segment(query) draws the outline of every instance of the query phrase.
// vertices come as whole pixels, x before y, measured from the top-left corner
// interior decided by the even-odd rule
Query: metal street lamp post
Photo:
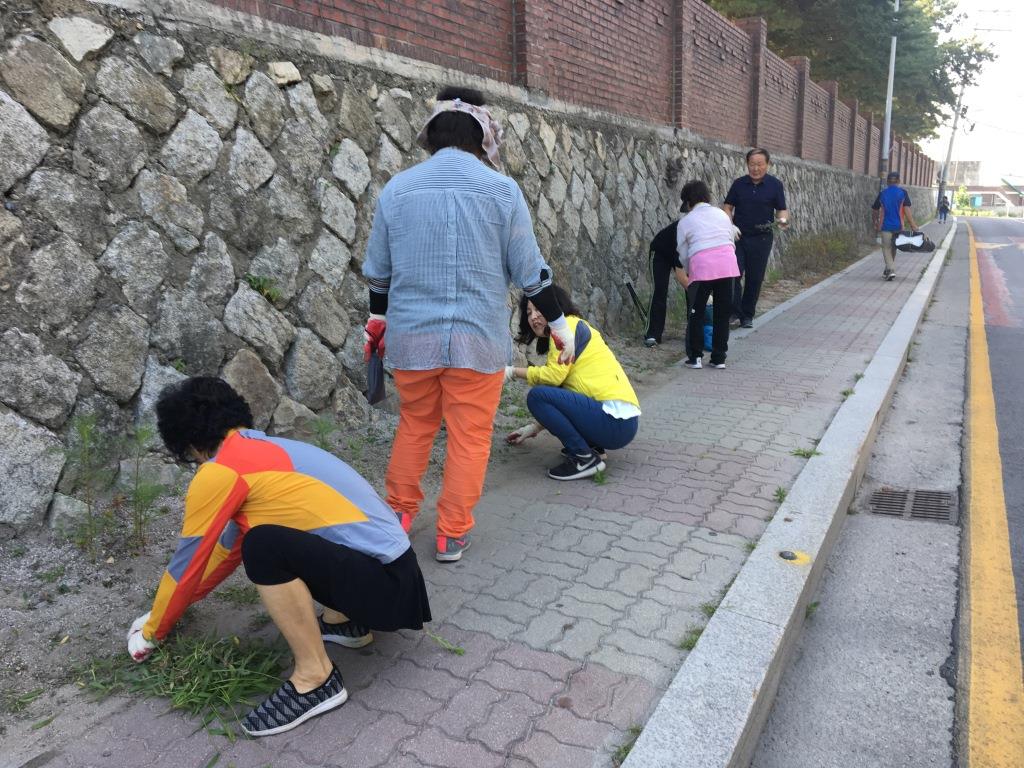
[[[891,148],[891,133],[892,107],[897,39],[897,21],[900,5],[900,0],[894,0],[893,34],[891,40],[886,99],[883,130],[882,156],[880,160],[880,175],[883,179],[887,175]]]

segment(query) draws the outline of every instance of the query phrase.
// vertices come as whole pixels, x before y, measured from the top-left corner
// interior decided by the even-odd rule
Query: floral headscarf
[[[429,124],[438,115],[444,112],[455,111],[467,114],[474,118],[481,127],[483,134],[482,148],[489,164],[497,170],[501,170],[501,162],[498,150],[503,138],[503,130],[501,126],[493,117],[487,108],[466,103],[457,97],[452,100],[445,100],[436,102],[433,112],[424,125],[417,136],[417,143],[425,149],[429,149],[427,142],[427,132]]]

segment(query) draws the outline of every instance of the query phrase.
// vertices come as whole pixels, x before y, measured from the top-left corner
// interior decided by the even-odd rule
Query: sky
[[[968,17],[954,33],[959,37],[974,35],[992,46],[998,58],[984,67],[977,85],[965,91],[964,102],[967,108],[966,120],[961,119],[954,142],[952,161],[981,160],[982,184],[999,184],[1000,177],[1012,176],[1024,183],[1024,83],[1024,49],[1020,37],[1024,29],[1024,2],[1020,0],[959,0],[959,7]],[[936,138],[920,143],[925,152],[940,163],[945,159],[952,126],[951,121],[941,127]]]

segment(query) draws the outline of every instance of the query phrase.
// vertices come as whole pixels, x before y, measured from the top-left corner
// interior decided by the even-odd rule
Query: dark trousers
[[[652,294],[648,314],[648,323],[644,338],[652,338],[661,344],[666,318],[668,289],[673,267],[672,262],[660,256],[655,252],[651,259],[651,270]]]
[[[732,303],[735,313],[741,321],[749,321],[754,318],[757,303],[772,248],[773,238],[771,233],[744,235],[736,242],[736,255],[741,277],[733,279],[734,285]]]
[[[687,292],[689,301],[689,308],[687,334],[687,355],[692,359],[702,357],[704,349],[704,320],[706,306],[709,296],[713,298],[713,320],[711,364],[724,363],[727,355],[729,331],[729,320],[731,312],[731,299],[735,278],[721,278],[716,280],[691,282]]]
[[[532,387],[527,396],[527,407],[536,420],[561,441],[565,448],[580,456],[588,454],[592,446],[607,449],[619,449],[628,444],[637,434],[639,418],[618,419],[604,412],[601,402],[587,396],[564,388],[543,385]]]

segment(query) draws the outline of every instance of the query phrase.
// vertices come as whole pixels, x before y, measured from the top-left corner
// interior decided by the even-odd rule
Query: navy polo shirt
[[[783,184],[779,179],[767,173],[756,185],[749,175],[738,178],[732,183],[724,202],[734,208],[733,221],[744,236],[761,233],[757,228],[761,225],[771,224],[775,218],[775,211],[787,209]]]

